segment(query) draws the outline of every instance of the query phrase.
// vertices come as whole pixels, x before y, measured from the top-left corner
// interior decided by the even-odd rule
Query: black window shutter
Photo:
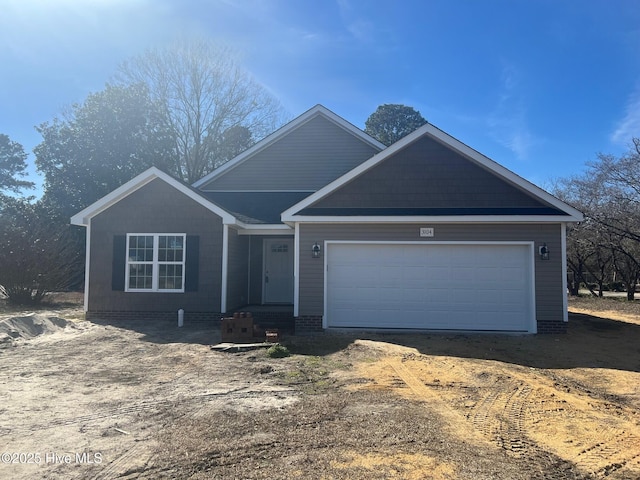
[[[124,291],[125,289],[126,256],[126,235],[114,235],[113,240],[112,272],[112,290],[117,291]]]
[[[199,236],[188,235],[186,239],[185,278],[185,292],[194,292],[198,290],[199,274]]]

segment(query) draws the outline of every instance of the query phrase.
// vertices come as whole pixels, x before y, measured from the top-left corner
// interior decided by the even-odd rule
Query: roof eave
[[[283,214],[282,221],[290,225],[297,223],[374,223],[383,224],[406,223],[511,223],[573,223],[583,221],[583,216],[578,217],[570,215],[533,215],[529,216],[519,215],[470,215],[448,216],[322,216],[294,215],[284,216]]]

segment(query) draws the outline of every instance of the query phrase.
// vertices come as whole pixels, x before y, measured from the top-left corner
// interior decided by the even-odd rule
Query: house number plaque
[[[420,230],[420,237],[433,237],[434,235],[434,228],[430,227],[421,227]]]

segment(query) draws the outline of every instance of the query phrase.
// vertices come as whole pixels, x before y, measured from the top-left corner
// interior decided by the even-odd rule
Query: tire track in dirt
[[[485,388],[489,393],[472,407],[470,412],[465,415],[456,414],[466,421],[470,421],[477,431],[481,433],[502,449],[519,458],[526,454],[531,445],[524,433],[524,411],[526,402],[531,392],[531,388],[522,382],[504,381],[496,381],[489,387]],[[457,412],[437,394],[423,382],[404,364],[389,361],[402,380],[409,385],[412,390],[422,397],[431,401],[436,398],[448,411]],[[455,369],[460,376],[455,383],[463,383],[470,380],[472,376],[470,372],[459,369]],[[433,363],[450,371],[453,370],[452,365],[436,359]]]
[[[465,417],[452,409],[441,400],[441,398],[428,387],[405,365],[404,360],[398,357],[392,357],[385,360],[386,364],[394,371],[397,376],[397,380],[408,387],[417,398],[424,402],[432,404],[437,404],[441,407],[437,410],[449,424],[455,425],[465,421]]]
[[[527,399],[531,392],[531,388],[526,385],[509,383],[501,388],[497,388],[479,402],[467,416],[476,429],[485,434],[500,447],[517,457],[521,457],[526,454],[532,443],[526,439],[524,431],[524,409]]]
[[[529,374],[536,378],[552,381],[553,386],[537,383],[535,390],[529,385],[526,377],[519,372],[511,370],[508,376],[502,376],[489,387],[490,393],[472,408],[473,412],[467,416],[478,430],[487,435],[503,448],[521,458],[535,441],[527,438],[527,431],[531,429],[532,424],[544,422],[549,424],[549,417],[553,416],[555,422],[565,422],[581,414],[571,405],[576,396],[586,396],[597,401],[611,402],[611,396],[604,393],[595,392],[584,387],[577,382],[569,380],[552,371],[538,370]],[[599,439],[575,455],[569,455],[567,460],[593,475],[605,477],[618,470],[622,472],[629,470],[640,479],[640,436],[620,429],[614,429],[604,424],[597,427],[593,436]],[[473,369],[466,369],[437,358],[429,358],[427,363],[432,366],[437,366],[436,371],[444,369],[455,374],[460,382],[477,383],[477,376]],[[619,405],[615,406],[615,419],[622,417],[625,421],[633,418]],[[579,393],[568,393],[573,390]]]
[[[502,377],[494,385],[494,390],[473,408],[474,414],[469,416],[476,427],[491,437],[495,435],[499,445],[519,457],[525,453],[529,456],[532,444],[547,451],[548,447],[527,437],[534,424],[549,423],[552,416],[553,422],[572,424],[581,423],[575,418],[584,417],[584,422],[598,419],[589,417],[589,412],[580,412],[572,406],[577,397],[588,397],[596,401],[611,402],[610,395],[598,393],[588,389],[576,382],[568,380],[552,371],[538,370],[529,373],[530,378],[526,378],[521,372],[511,369],[508,377]],[[565,460],[574,464],[584,471],[599,478],[610,476],[614,472],[618,471],[622,474],[628,470],[634,478],[640,478],[640,437],[619,428],[616,429],[603,424],[595,427],[595,432],[591,435],[598,439],[576,455],[565,455]],[[450,363],[437,359],[430,359],[430,363],[439,364],[439,368],[453,369],[464,380],[474,382],[473,369],[452,368]],[[616,414],[612,420],[618,420],[618,416],[624,418],[622,424],[634,428],[626,422],[631,416],[625,414],[624,408],[615,408]],[[529,383],[532,377],[536,385],[535,389]],[[551,380],[552,384],[545,385],[544,380]],[[595,411],[595,404],[589,404]],[[502,409],[507,415],[500,415]],[[536,378],[544,381],[539,383]]]
[[[108,418],[112,418],[149,411],[162,410],[178,404],[183,408],[187,405],[206,403],[223,398],[237,400],[258,398],[268,395],[287,397],[298,395],[297,391],[290,389],[282,390],[278,389],[272,390],[248,390],[243,388],[230,391],[205,393],[191,396],[181,396],[169,399],[142,401],[126,406],[102,409],[90,414],[64,418],[56,418],[43,423],[25,426],[7,427],[0,426],[0,430],[10,432],[35,431],[86,422],[89,423]]]
[[[536,460],[552,461],[556,470],[553,478],[575,478],[571,472],[577,467],[591,478],[640,478],[640,428],[628,406],[615,404],[609,395],[602,393],[603,398],[599,398],[598,392],[577,390],[558,381],[554,372],[535,369],[528,370],[509,366],[481,365],[470,368],[470,364],[411,354],[385,358],[384,363],[392,368],[396,375],[386,381],[390,388],[397,389],[400,383],[409,388],[412,393],[423,401],[437,404],[436,408],[452,423],[463,418],[473,426],[474,430],[511,455],[533,465]]]
[[[552,415],[555,423],[565,424],[568,431],[572,427],[579,431],[581,426],[583,435],[578,437],[573,448],[567,448],[566,458],[596,478],[605,478],[617,472],[625,478],[640,478],[640,429],[628,406],[613,401],[612,396],[604,392],[593,391],[552,371],[539,370],[538,377],[552,381],[552,385],[541,385],[538,389],[537,394],[529,406],[528,413],[531,419],[540,418],[541,414],[547,419]],[[574,444],[574,439],[566,434],[567,441]],[[583,405],[587,408],[578,409],[575,405]]]
[[[95,475],[87,478],[86,474],[78,476],[78,480],[88,478],[92,480],[110,480],[110,479],[127,477],[134,474],[143,472],[153,465],[154,455],[154,447],[147,442],[138,442],[131,448],[114,460],[107,463],[108,464]]]
[[[471,407],[465,418],[480,432],[486,436],[498,446],[517,458],[521,458],[529,453],[532,443],[526,436],[525,429],[525,420],[526,406],[533,389],[524,382],[514,380],[508,375],[492,379],[490,384],[475,390],[482,395],[481,391],[489,392]],[[462,386],[476,385],[483,373],[477,374],[472,370],[461,368],[451,362],[447,362],[441,359],[429,358],[428,365],[436,367],[436,372],[431,372],[437,375],[437,371],[445,371],[456,377],[456,382]],[[419,361],[424,362],[424,358],[414,358]]]
[[[583,450],[576,456],[572,460],[591,473],[598,478],[603,478],[608,476],[617,471],[622,473],[626,470],[632,471],[637,473],[640,472],[640,437],[636,436],[624,431],[616,431],[608,428],[602,430],[602,438],[599,442],[588,447]],[[636,450],[637,454],[624,454],[630,449]]]

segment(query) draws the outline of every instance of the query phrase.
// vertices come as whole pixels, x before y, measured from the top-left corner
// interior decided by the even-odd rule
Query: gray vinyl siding
[[[311,206],[315,208],[363,207],[376,208],[459,207],[532,207],[547,206],[520,189],[431,138],[424,137],[380,163],[331,194]]]
[[[248,302],[247,294],[248,282],[248,271],[249,263],[248,250],[249,238],[246,236],[240,236],[235,229],[230,229],[228,237],[228,254],[227,309],[227,313],[247,304]]]
[[[132,311],[157,312],[176,311],[181,307],[187,312],[220,312],[222,232],[222,219],[161,180],[156,179],[92,218],[90,228],[90,258],[88,311]],[[112,291],[112,261],[114,236],[128,233],[182,233],[199,236],[199,269],[198,290],[194,292],[176,293],[153,293]]]
[[[378,150],[326,118],[321,116],[316,116],[282,138],[258,152],[253,156],[231,170],[201,187],[202,191],[231,190],[276,190],[315,191],[337,178],[374,155]]]
[[[410,241],[414,242],[435,241],[532,241],[536,252],[539,245],[546,243],[550,252],[550,259],[543,262],[536,253],[534,262],[535,274],[535,292],[536,316],[538,321],[563,321],[563,304],[561,245],[561,224],[555,224],[480,224],[413,224],[391,225],[357,224],[344,225],[334,224],[300,224],[300,255],[299,268],[300,272],[299,287],[299,316],[315,316],[324,314],[324,258],[314,259],[311,255],[311,247],[316,241],[321,245],[327,240],[380,241]],[[419,236],[419,227],[434,227],[435,235],[431,238]],[[464,279],[461,279],[461,294],[464,290]]]

